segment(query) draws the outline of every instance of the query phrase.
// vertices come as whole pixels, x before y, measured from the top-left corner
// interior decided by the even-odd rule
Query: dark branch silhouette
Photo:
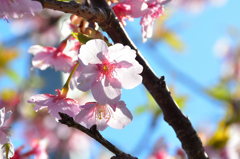
[[[41,2],[44,8],[48,8],[63,11],[67,13],[71,13],[76,15],[81,16],[90,22],[97,22],[104,32],[105,30],[110,37],[114,43],[121,43],[129,46],[137,52],[136,60],[144,67],[143,71],[141,74],[143,78],[143,83],[144,85],[153,97],[163,111],[164,119],[168,124],[172,126],[178,138],[182,142],[182,147],[185,151],[189,159],[206,159],[208,158],[203,147],[202,143],[192,125],[189,119],[182,113],[177,104],[172,97],[170,92],[167,87],[165,80],[163,76],[159,79],[143,57],[140,52],[133,43],[126,33],[124,28],[117,18],[113,11],[108,5],[105,0],[91,0],[92,8],[79,4],[74,1],[68,3],[55,0],[36,0]]]
[[[97,141],[105,147],[110,151],[116,155],[117,156],[113,156],[112,159],[138,159],[135,157],[133,157],[129,154],[127,154],[120,150],[104,138],[102,136],[97,130],[97,126],[95,125],[94,125],[89,129],[88,129],[74,121],[74,119],[66,114],[59,112],[59,114],[62,119],[59,120],[59,122],[68,126],[68,127],[72,127],[77,129],[83,132]]]

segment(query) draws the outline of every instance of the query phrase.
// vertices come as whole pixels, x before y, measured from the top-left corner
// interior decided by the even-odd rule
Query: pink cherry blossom
[[[82,45],[80,49],[79,62],[81,62],[85,65],[79,78],[78,79],[79,84],[78,88],[83,91],[87,91],[91,89],[93,96],[101,106],[107,104],[112,105],[117,104],[120,98],[123,86],[126,89],[132,89],[138,85],[142,82],[142,78],[139,74],[142,72],[143,68],[135,59],[137,53],[128,46],[124,46],[121,44],[116,44],[112,46],[108,47],[104,41],[99,39],[87,41],[86,45]]]
[[[105,105],[99,105],[101,104],[94,102],[84,104],[86,105],[81,106],[82,110],[75,117],[75,121],[79,123],[88,128],[96,124],[97,126],[97,130],[101,130],[102,131],[108,127],[109,126],[116,129],[120,129],[124,128],[127,124],[131,123],[132,119],[133,118],[131,113],[126,107],[126,105],[124,101],[119,101],[119,103],[118,103],[112,107],[107,104]]]
[[[147,11],[148,5],[142,0],[127,0],[123,1],[119,1],[121,2],[113,6],[113,10],[123,25],[126,25],[126,21],[124,20],[128,19],[132,21],[134,17],[135,18],[138,18],[145,14]]]
[[[31,145],[33,149],[33,150],[28,153],[31,154],[35,154],[35,158],[33,159],[47,159],[48,157],[46,150],[48,144],[48,140],[47,139],[37,140],[39,139],[34,139],[33,141],[32,139]]]
[[[53,66],[56,69],[54,70],[59,70],[64,72],[68,72],[73,65],[73,59],[77,57],[76,52],[77,51],[70,50],[73,48],[65,47],[67,42],[68,41],[63,41],[58,48],[50,47],[44,47],[37,45],[31,46],[28,51],[30,53],[34,55],[32,62],[33,67],[40,68],[38,69],[44,70],[48,68]],[[76,45],[72,46],[75,47],[75,46]]]
[[[31,96],[29,100],[28,99],[28,103],[35,103],[36,105],[34,108],[35,111],[37,111],[41,109],[46,107],[48,108],[48,112],[54,117],[59,120],[61,118],[58,113],[59,112],[65,113],[72,117],[73,117],[79,112],[79,108],[78,103],[76,100],[68,98],[65,97],[67,96],[62,95],[60,90],[58,88],[57,90],[55,90],[59,93],[56,96],[51,94],[39,94]]]
[[[1,148],[4,147],[4,156],[6,156],[6,151],[5,148],[7,145],[4,144],[8,144],[9,148],[8,152],[7,153],[8,153],[8,157],[12,157],[14,153],[14,148],[11,142],[8,137],[9,135],[9,127],[3,127],[3,126],[5,122],[10,116],[12,112],[10,111],[8,111],[5,115],[5,108],[4,106],[1,110],[0,108],[0,146]]]
[[[142,27],[142,34],[143,42],[146,42],[148,37],[149,38],[152,37],[153,29],[153,24],[155,20],[156,19],[160,17],[163,13],[164,9],[162,5],[160,4],[162,3],[160,3],[155,0],[151,0],[147,2],[148,6],[148,10],[143,16],[141,19],[140,24]]]
[[[46,150],[48,142],[48,140],[46,139],[38,140],[40,139],[33,139],[31,142],[32,150],[25,152],[26,153],[22,152],[22,151],[24,147],[25,146],[22,146],[17,149],[15,155],[10,159],[25,159],[30,158],[30,156],[34,155],[34,159],[48,159],[48,156]]]
[[[34,15],[34,12],[39,12],[42,8],[42,4],[36,1],[28,0],[0,0],[0,19],[2,18],[6,19],[15,18],[20,18],[24,15],[26,14],[30,14]]]

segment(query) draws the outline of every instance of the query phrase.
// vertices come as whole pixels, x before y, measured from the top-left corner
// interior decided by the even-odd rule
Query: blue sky
[[[208,122],[210,126],[215,127],[217,122],[224,114],[224,110],[221,103],[196,90],[196,91],[188,87],[186,83],[181,83],[178,79],[173,77],[173,70],[169,69],[165,64],[161,64],[162,58],[166,59],[175,67],[179,70],[185,73],[205,88],[210,87],[217,83],[220,75],[220,71],[221,59],[216,58],[213,52],[213,46],[217,40],[219,38],[227,36],[227,27],[232,25],[238,28],[240,27],[239,12],[240,1],[229,1],[224,6],[220,7],[208,7],[200,14],[193,15],[184,11],[179,11],[167,22],[167,26],[178,28],[178,24],[186,24],[187,27],[180,29],[178,33],[187,46],[185,52],[179,54],[167,45],[159,42],[157,51],[152,51],[151,48],[147,47],[151,40],[144,44],[141,43],[141,38],[139,20],[127,23],[126,29],[132,39],[136,39],[135,43],[148,61],[155,72],[160,76],[164,75],[166,79],[167,84],[176,87],[177,94],[189,95],[189,99],[183,112],[189,117],[192,122],[194,127],[198,128],[200,123]],[[151,118],[150,114],[147,113],[140,116],[134,116],[132,123],[122,130],[117,130],[109,128],[102,132],[103,136],[115,144],[121,149],[129,153],[137,146],[139,139],[141,139],[148,125]],[[159,137],[165,137],[167,142],[170,146],[171,153],[175,147],[180,147],[180,143],[171,127],[161,119],[159,119],[158,125],[150,140],[150,145],[139,158],[144,158],[150,151],[152,146]],[[133,112],[137,106],[145,103],[146,99],[143,84],[131,90],[123,90],[122,99],[126,102],[129,109]],[[20,58],[14,61],[12,64],[13,69],[17,70],[21,76],[26,77],[28,69],[28,56],[27,51],[29,44],[21,46],[22,53]],[[1,31],[0,32],[0,41],[8,39],[12,36],[11,32],[9,29],[10,24],[3,20],[0,20]],[[13,84],[6,78],[0,78],[0,90],[6,87],[13,87]]]

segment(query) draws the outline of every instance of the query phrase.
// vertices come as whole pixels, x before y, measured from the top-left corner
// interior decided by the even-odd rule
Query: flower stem
[[[68,78],[61,91],[61,95],[65,97],[66,97],[67,93],[69,89],[69,84],[72,77],[75,71],[79,64],[79,62],[77,62],[70,74]]]

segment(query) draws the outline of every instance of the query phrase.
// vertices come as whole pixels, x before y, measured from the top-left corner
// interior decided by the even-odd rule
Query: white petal
[[[118,63],[118,62],[125,61],[130,62],[130,63],[135,60],[136,55],[136,51],[131,49],[129,46],[124,46],[121,44],[116,44],[114,45],[109,47],[108,50],[108,54],[109,58],[107,59],[111,62],[115,62],[114,61]]]
[[[133,118],[131,112],[126,108],[126,104],[122,101],[120,101],[118,107],[117,106],[115,113],[114,111],[114,116],[112,119],[111,117],[107,124],[113,128],[117,129],[121,129],[123,128],[130,123],[131,123],[131,122]]]
[[[0,128],[4,123],[5,111],[5,107],[4,106],[1,110],[0,108]]]
[[[32,46],[28,49],[28,53],[30,53],[34,55],[36,55],[38,53],[43,51],[44,49],[45,48],[39,45],[34,45]]]
[[[116,73],[116,78],[121,82],[122,86],[126,89],[131,89],[139,85],[139,83],[140,85],[142,81],[142,77],[143,76],[139,75],[142,71],[143,67],[139,64],[136,64],[135,62],[134,66],[133,66],[129,68],[124,68],[114,70],[118,73]]]
[[[80,53],[78,57],[82,60],[85,65],[90,64],[95,64],[102,63],[103,59],[103,53],[107,51],[108,50],[108,46],[107,45],[104,41],[99,39],[94,39],[96,40],[91,40],[86,43],[86,44],[81,46],[80,51]]]

